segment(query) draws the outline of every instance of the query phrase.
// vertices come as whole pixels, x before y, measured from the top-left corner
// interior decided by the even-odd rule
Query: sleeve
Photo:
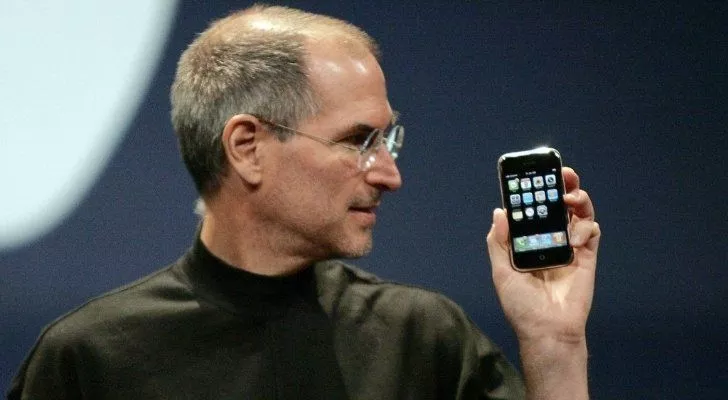
[[[439,322],[439,361],[444,369],[452,371],[453,375],[447,374],[449,383],[444,386],[455,386],[455,400],[480,400],[484,399],[505,400],[525,399],[525,385],[518,371],[505,357],[501,351],[476,325],[459,306],[449,300],[440,298],[445,303],[435,309],[438,314],[445,313],[436,317]]]
[[[473,337],[474,345],[476,349],[474,355],[464,355],[465,361],[463,378],[459,387],[457,399],[492,399],[505,400],[526,398],[524,383],[516,368],[506,359],[498,348],[486,337],[473,326],[475,332],[471,333]]]
[[[57,336],[50,335],[47,328],[34,346],[11,383],[7,396],[8,400],[42,399],[46,400],[63,399],[79,399],[83,398],[79,385],[78,376],[76,351]]]

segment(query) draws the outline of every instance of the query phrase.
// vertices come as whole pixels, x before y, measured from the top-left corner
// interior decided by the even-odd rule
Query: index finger
[[[568,193],[579,190],[580,186],[580,179],[578,175],[572,168],[568,167],[562,167],[562,174],[565,188],[565,192]]]

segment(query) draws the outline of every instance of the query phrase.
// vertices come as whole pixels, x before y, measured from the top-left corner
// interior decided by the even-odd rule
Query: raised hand
[[[563,199],[569,209],[570,217],[569,231],[571,244],[574,249],[574,259],[568,266],[524,273],[514,270],[510,265],[507,215],[502,208],[493,211],[493,224],[487,236],[488,249],[492,268],[492,276],[498,297],[506,316],[518,337],[525,377],[530,396],[536,398],[558,398],[564,395],[571,399],[587,398],[585,328],[593,297],[596,265],[600,233],[599,225],[594,221],[594,208],[588,194],[580,188],[579,178],[572,168],[562,168],[566,193]]]

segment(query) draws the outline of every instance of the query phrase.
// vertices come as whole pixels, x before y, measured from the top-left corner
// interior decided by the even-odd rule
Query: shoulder
[[[465,331],[477,331],[473,323],[460,306],[444,295],[435,291],[417,286],[384,280],[359,268],[340,261],[329,261],[317,265],[317,277],[320,283],[319,292],[323,302],[337,304],[339,309],[345,309],[348,314],[373,316],[388,324],[407,324],[413,327],[437,332],[441,335],[451,333],[461,334]]]
[[[83,304],[61,316],[45,327],[41,333],[38,342],[50,347],[88,345],[93,341],[100,340],[119,334],[123,330],[132,328],[137,324],[141,324],[141,316],[158,313],[168,307],[172,299],[179,299],[181,294],[189,291],[181,278],[176,275],[172,264],[149,275],[88,300]]]
[[[319,282],[319,298],[325,310],[331,314],[336,323],[346,325],[344,330],[350,337],[359,338],[369,346],[362,351],[385,357],[382,353],[376,353],[376,349],[386,349],[385,354],[396,354],[409,360],[420,360],[427,364],[445,366],[438,379],[449,380],[459,387],[458,393],[470,393],[462,398],[474,398],[482,395],[482,390],[513,390],[515,394],[522,393],[522,384],[517,372],[505,358],[499,348],[470,318],[459,305],[441,293],[411,285],[387,281],[360,269],[339,261],[331,261],[316,265]]]

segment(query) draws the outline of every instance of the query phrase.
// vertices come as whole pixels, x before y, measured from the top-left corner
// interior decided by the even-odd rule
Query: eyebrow
[[[373,130],[378,128],[372,126],[367,124],[362,123],[358,123],[353,126],[345,131],[349,136],[353,134],[366,133],[370,132]],[[400,114],[398,111],[394,110],[392,112],[392,116],[388,125],[392,125],[396,124]]]
[[[358,123],[336,135],[335,141],[343,140],[350,137],[362,134],[369,134],[373,130],[378,128],[372,126],[364,123]],[[395,125],[400,115],[399,111],[393,110],[391,119],[388,125]]]

